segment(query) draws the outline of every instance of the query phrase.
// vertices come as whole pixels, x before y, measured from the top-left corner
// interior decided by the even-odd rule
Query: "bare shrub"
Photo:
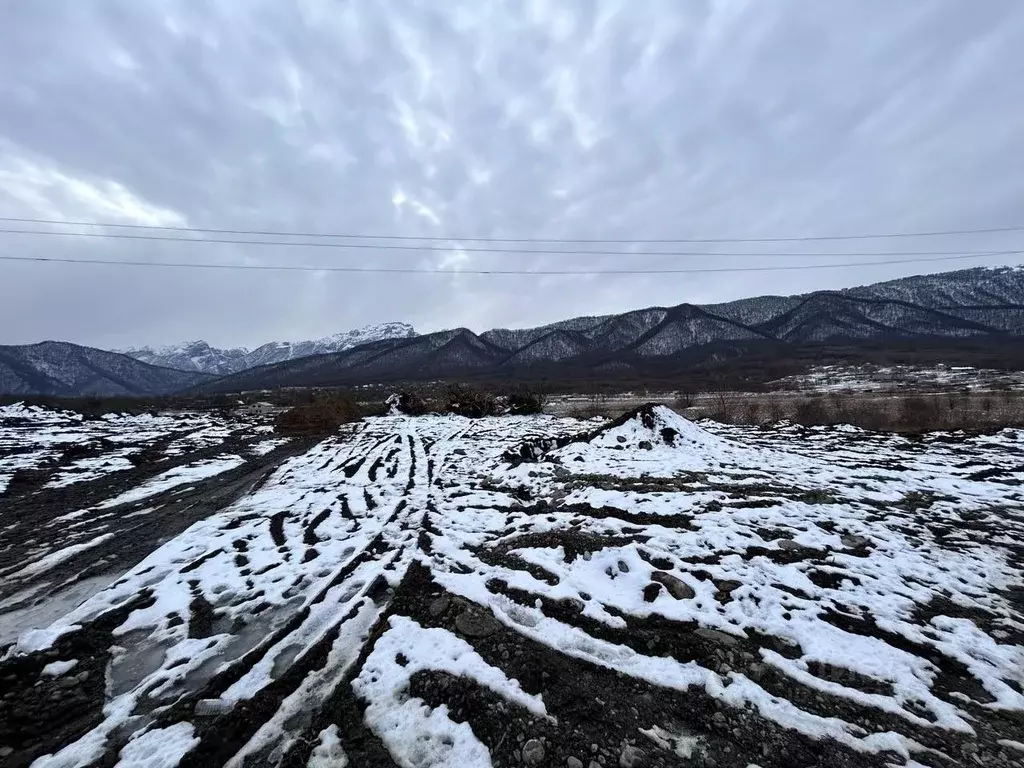
[[[685,410],[693,406],[694,403],[692,394],[687,392],[679,392],[676,396],[674,403],[675,410],[680,411]]]
[[[820,398],[811,396],[798,401],[795,406],[793,420],[796,423],[807,426],[820,425],[829,423],[828,413],[823,402]]]
[[[334,433],[342,424],[358,421],[363,415],[356,401],[348,395],[340,393],[313,393],[309,402],[297,405],[279,415],[275,420],[275,431],[284,435],[322,436]]]
[[[743,415],[742,419],[743,423],[753,425],[759,423],[760,408],[756,402],[751,401],[745,404],[743,408]]]
[[[401,392],[390,396],[386,402],[386,407],[390,410],[392,404],[399,413],[406,415],[415,416],[425,415],[428,411],[428,407],[426,402],[422,396],[416,392]]]
[[[450,412],[473,418],[477,418],[494,415],[497,411],[496,397],[490,392],[459,384],[452,384],[446,390],[445,395],[446,409]]]
[[[546,402],[546,397],[542,393],[535,391],[524,385],[520,385],[507,392],[505,396],[508,412],[515,415],[529,415],[542,413]]]

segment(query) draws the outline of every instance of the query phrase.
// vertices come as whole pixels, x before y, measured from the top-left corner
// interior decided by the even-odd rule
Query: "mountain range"
[[[0,347],[0,393],[21,395],[96,396],[165,394],[189,388],[213,378],[207,374],[159,367],[147,364],[122,354],[56,341],[46,341],[37,344]]]
[[[853,288],[788,296],[764,296],[711,305],[683,304],[642,309],[615,315],[580,317],[528,329],[494,329],[478,334],[463,328],[415,336],[412,327],[397,322],[313,342],[265,345],[255,350],[217,350],[202,342],[161,350],[132,350],[133,357],[52,342],[26,347],[0,347],[0,391],[28,392],[35,381],[42,391],[71,394],[76,389],[93,392],[106,385],[130,392],[165,392],[180,388],[214,393],[288,386],[341,385],[375,382],[479,376],[525,377],[546,375],[639,373],[668,362],[677,365],[711,355],[740,355],[758,345],[781,349],[840,341],[852,345],[905,340],[975,340],[986,343],[1024,338],[1024,268],[973,269],[905,278]],[[395,336],[381,338],[380,328]],[[173,367],[153,368],[154,361]]]
[[[121,350],[122,353],[149,364],[173,369],[220,375],[230,374],[258,366],[286,361],[308,356],[340,352],[361,344],[392,338],[409,338],[417,335],[413,327],[405,323],[385,323],[372,325],[312,341],[286,342],[270,342],[251,350],[243,347],[223,349],[214,347],[201,340],[156,348],[146,346]]]
[[[257,367],[199,385],[205,391],[231,391],[282,386],[337,385],[396,380],[488,375],[501,376],[562,375],[572,371],[642,372],[656,363],[681,358],[696,359],[700,350],[718,350],[731,345],[733,355],[760,342],[788,345],[807,345],[839,340],[855,343],[884,340],[1010,338],[1024,336],[1024,268],[978,268],[934,275],[918,276],[836,291],[821,291],[791,296],[765,296],[712,305],[682,304],[670,307],[654,307],[613,315],[575,318],[529,329],[496,329],[477,334],[465,328],[365,344],[341,352]]]

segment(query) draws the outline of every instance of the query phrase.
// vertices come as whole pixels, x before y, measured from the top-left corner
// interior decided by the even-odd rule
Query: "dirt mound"
[[[593,430],[576,434],[527,441],[505,453],[503,458],[513,465],[537,461],[545,454],[574,443],[588,443],[596,446],[617,449],[649,450],[659,447],[674,449],[691,449],[702,446],[721,447],[725,442],[663,405],[656,403],[647,403]]]

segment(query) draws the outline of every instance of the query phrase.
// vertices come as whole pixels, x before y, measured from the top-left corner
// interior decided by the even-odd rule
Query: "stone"
[[[571,597],[570,598],[566,598],[560,601],[568,611],[574,614],[582,613],[586,606],[582,599]]]
[[[642,593],[644,601],[650,603],[656,600],[663,587],[660,583],[652,582],[645,586]]]
[[[782,539],[777,541],[777,544],[780,549],[792,551],[803,550],[808,549],[808,548],[791,539]]]
[[[460,614],[456,619],[455,626],[461,633],[469,637],[480,638],[490,636],[499,630],[501,626],[492,616],[478,609],[469,609]]]
[[[717,589],[722,592],[729,593],[742,586],[741,582],[733,580],[721,579],[723,580],[715,580],[714,583]]]
[[[844,534],[840,536],[840,543],[845,547],[857,549],[868,546],[871,542],[867,537],[855,534]]]
[[[651,442],[646,440],[643,440],[638,442],[638,448],[641,450],[652,450],[653,446]]]
[[[694,634],[706,640],[729,647],[734,647],[739,643],[739,639],[733,635],[715,629],[704,627],[700,627],[694,631]]]
[[[5,758],[13,754],[14,750],[11,746],[2,746],[0,749],[0,758]]]
[[[645,754],[642,750],[637,747],[629,745],[625,747],[619,755],[618,765],[622,768],[639,768],[644,764]]]
[[[566,768],[583,768],[583,762],[579,759],[574,756],[571,756],[566,759]]]
[[[445,594],[433,600],[428,607],[428,611],[431,617],[437,618],[443,615],[449,608],[451,601],[450,596]]]
[[[544,760],[545,754],[544,744],[539,739],[531,739],[522,746],[522,758],[523,762],[529,765],[535,765],[539,764]]]
[[[677,577],[664,571],[654,571],[651,576],[652,581],[662,584],[675,599],[690,599],[695,597],[695,592],[690,586]]]

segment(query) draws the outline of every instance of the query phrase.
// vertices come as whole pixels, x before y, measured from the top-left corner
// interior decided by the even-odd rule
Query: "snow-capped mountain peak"
[[[291,342],[270,342],[251,350],[243,347],[219,349],[202,340],[185,342],[158,347],[143,346],[124,350],[122,353],[151,364],[180,370],[202,372],[223,375],[262,365],[280,362],[308,356],[342,351],[361,344],[387,339],[413,337],[417,335],[413,327],[406,323],[390,322],[367,326],[314,340]]]

